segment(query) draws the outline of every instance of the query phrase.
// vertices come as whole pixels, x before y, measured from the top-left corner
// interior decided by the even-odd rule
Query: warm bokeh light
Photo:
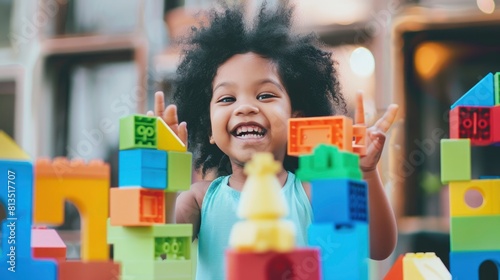
[[[418,46],[414,56],[415,66],[417,72],[422,78],[427,79],[432,78],[443,66],[449,59],[451,54],[449,50],[443,45],[438,43],[430,42],[428,43],[424,43]]]
[[[484,13],[489,14],[493,13],[495,9],[495,4],[494,0],[477,0],[477,5],[480,10]]]
[[[375,66],[375,61],[373,55],[369,49],[362,47],[358,47],[351,53],[349,62],[352,71],[356,74],[363,77],[367,77],[373,74]]]

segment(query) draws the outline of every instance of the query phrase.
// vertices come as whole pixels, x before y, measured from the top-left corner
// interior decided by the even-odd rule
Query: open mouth
[[[234,136],[241,139],[258,139],[263,137],[266,133],[266,129],[258,125],[252,125],[241,125],[236,127],[231,133]]]

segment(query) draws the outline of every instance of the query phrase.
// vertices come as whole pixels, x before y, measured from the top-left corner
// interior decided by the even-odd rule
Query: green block
[[[173,192],[189,190],[191,185],[192,171],[192,153],[188,152],[184,152],[168,151],[167,159],[168,161],[167,167],[168,169],[167,182],[167,186],[164,192]]]
[[[495,101],[495,105],[500,105],[500,72],[496,72],[494,76],[494,91]]]
[[[121,279],[126,280],[192,280],[192,260],[179,260],[177,261],[125,261],[121,262]]]
[[[351,179],[362,180],[362,174],[359,165],[359,155],[352,153],[339,151],[338,147],[332,145],[320,144],[314,150],[312,155],[299,156],[299,167],[296,172],[297,177],[303,181],[310,181],[316,179],[332,179],[336,178],[345,179]]]
[[[108,219],[108,227],[107,242],[114,245],[114,255],[113,259],[116,261],[151,261],[168,258],[170,254],[170,260],[191,260],[192,224],[161,224],[144,227],[135,227],[111,226]]]
[[[450,237],[451,245],[451,251],[500,251],[500,215],[488,215],[486,216],[451,217]]]
[[[441,139],[441,182],[445,184],[451,181],[466,181],[471,180],[471,156],[470,139]]]
[[[146,117],[148,116],[134,114],[124,117],[120,119],[120,134],[119,149],[122,150],[129,149],[146,148],[157,149],[157,143],[156,117]]]

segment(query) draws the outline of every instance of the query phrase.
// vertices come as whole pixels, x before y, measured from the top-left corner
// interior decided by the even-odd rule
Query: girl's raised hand
[[[399,106],[395,104],[391,104],[387,109],[383,116],[371,127],[367,128],[366,151],[366,155],[360,158],[360,167],[363,172],[367,172],[375,170],[383,149],[386,138],[386,132],[389,130],[395,119]],[[356,99],[355,124],[364,124],[364,114],[363,97],[361,93],[357,93]]]
[[[177,108],[176,106],[172,104],[165,107],[164,96],[163,92],[159,91],[155,93],[154,109],[154,113],[153,111],[148,111],[147,114],[149,116],[156,116],[161,117],[164,121],[180,139],[187,147],[187,140],[188,136],[187,131],[187,126],[186,122],[178,123]]]

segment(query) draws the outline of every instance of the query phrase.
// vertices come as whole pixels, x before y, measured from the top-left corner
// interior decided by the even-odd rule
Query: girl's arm
[[[177,199],[175,207],[175,211],[176,223],[188,223],[193,225],[193,240],[197,237],[199,232],[201,221],[201,207],[205,193],[210,183],[209,181],[201,181],[193,184],[190,190],[180,193]]]

